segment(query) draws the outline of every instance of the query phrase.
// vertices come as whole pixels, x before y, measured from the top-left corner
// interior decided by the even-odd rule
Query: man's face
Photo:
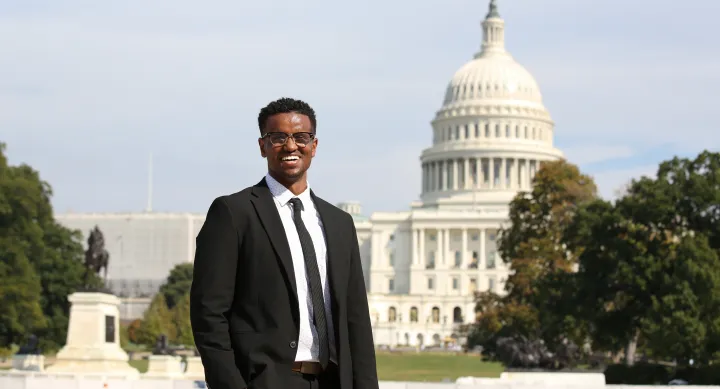
[[[273,176],[284,184],[288,184],[296,181],[303,176],[308,169],[315,154],[318,142],[314,135],[310,120],[306,115],[291,112],[272,115],[266,122],[263,134],[259,140],[261,155],[268,160],[268,168]]]

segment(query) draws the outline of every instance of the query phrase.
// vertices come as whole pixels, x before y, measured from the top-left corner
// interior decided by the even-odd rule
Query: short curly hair
[[[261,135],[262,135],[268,119],[270,117],[277,114],[293,112],[307,116],[311,122],[312,132],[316,133],[316,120],[315,113],[311,106],[304,101],[291,98],[284,97],[269,103],[268,105],[261,109],[258,118],[258,124]]]

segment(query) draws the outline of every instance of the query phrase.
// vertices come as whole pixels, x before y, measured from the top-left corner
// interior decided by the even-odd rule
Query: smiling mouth
[[[289,156],[281,158],[281,161],[286,162],[294,162],[299,160],[299,157],[295,156]]]

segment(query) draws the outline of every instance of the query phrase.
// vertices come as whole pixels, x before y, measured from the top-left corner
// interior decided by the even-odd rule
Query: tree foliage
[[[167,302],[169,309],[173,309],[183,298],[189,292],[192,281],[193,267],[193,263],[183,263],[175,266],[171,271],[165,283],[160,288],[160,293],[163,294]]]
[[[147,310],[145,311],[142,322],[137,332],[137,337],[138,343],[151,347],[155,345],[160,335],[166,335],[169,342],[175,340],[176,334],[176,330],[171,312],[168,308],[164,295],[161,293],[156,294]]]
[[[192,333],[192,329],[190,321],[190,294],[186,293],[172,311],[173,319],[176,329],[176,343],[187,346],[194,347],[194,338]]]
[[[173,343],[193,347],[194,343],[189,315],[189,291],[192,280],[192,263],[184,263],[175,266],[146,311],[142,320],[133,331],[131,339],[136,338],[132,341],[151,347],[154,346],[159,335],[164,334],[168,337],[168,341]]]
[[[571,293],[568,274],[573,270],[577,254],[565,247],[562,240],[569,221],[574,217],[580,206],[596,197],[596,186],[591,178],[581,173],[577,167],[564,160],[543,163],[533,179],[532,191],[518,193],[510,205],[509,225],[500,232],[498,249],[504,261],[510,265],[511,273],[505,284],[507,294],[501,298],[490,293],[479,293],[476,310],[480,317],[475,331],[471,336],[470,341],[481,345],[491,354],[499,337],[523,337],[527,339],[542,339],[550,345],[561,342],[568,334],[567,329],[579,327],[570,314],[572,309],[565,296]]]
[[[682,364],[708,365],[720,359],[720,202],[720,154],[704,151],[694,159],[676,158],[660,163],[656,177],[644,177],[631,182],[622,196],[614,202],[597,199],[592,180],[564,161],[545,163],[534,178],[532,192],[518,194],[510,206],[510,225],[501,232],[499,250],[513,272],[506,285],[507,295],[501,297],[486,293],[479,294],[477,302],[478,321],[470,338],[470,343],[481,344],[492,354],[493,341],[499,337],[541,338],[551,345],[558,340],[571,340],[578,344],[588,341],[594,351],[603,351],[625,356],[626,362],[631,365],[638,351],[648,358]]]
[[[32,333],[39,336],[42,348],[49,351],[58,348],[65,342],[69,310],[68,295],[82,285],[83,264],[82,259],[83,254],[78,232],[64,228],[55,221],[50,200],[52,192],[49,184],[41,180],[39,173],[27,165],[10,166],[4,153],[5,145],[0,143],[0,270],[4,281],[0,287],[0,295],[3,299],[0,320],[8,325],[0,324],[0,337],[7,339],[3,344],[21,342]],[[21,318],[12,319],[13,312],[22,312]],[[100,281],[94,277],[95,284]],[[40,307],[39,316],[36,305]]]
[[[706,363],[715,358],[720,347],[720,321],[716,318],[720,309],[720,264],[717,247],[718,205],[720,169],[718,154],[704,152],[693,161],[676,158],[661,164],[656,178],[645,177],[632,182],[626,194],[613,204],[599,200],[582,209],[568,230],[566,240],[569,247],[582,247],[576,279],[578,315],[593,323],[591,337],[596,348],[617,351],[624,347],[627,364],[632,364],[636,348],[641,345],[646,355],[687,363],[691,358],[697,363]]]

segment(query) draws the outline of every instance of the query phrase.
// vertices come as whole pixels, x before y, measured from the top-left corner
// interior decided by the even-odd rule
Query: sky
[[[52,187],[55,212],[109,212],[142,211],[147,205],[149,154],[153,155],[153,210],[205,212],[214,198],[256,184],[267,171],[257,147],[257,114],[266,103],[283,96],[305,99],[317,111],[319,147],[308,178],[315,192],[330,202],[361,201],[364,212],[405,210],[420,193],[420,152],[432,143],[431,120],[441,105],[447,84],[454,73],[480,49],[481,22],[487,11],[488,0],[425,0],[341,2],[327,0],[297,1],[192,1],[188,0],[56,1],[0,1],[0,142],[5,142],[11,164],[30,163]],[[535,76],[555,125],[555,145],[584,172],[594,177],[604,198],[612,198],[631,178],[654,174],[658,163],[676,156],[691,158],[703,150],[720,150],[720,132],[711,113],[720,89],[719,0],[498,0],[499,11],[506,22],[506,44],[513,57]]]

